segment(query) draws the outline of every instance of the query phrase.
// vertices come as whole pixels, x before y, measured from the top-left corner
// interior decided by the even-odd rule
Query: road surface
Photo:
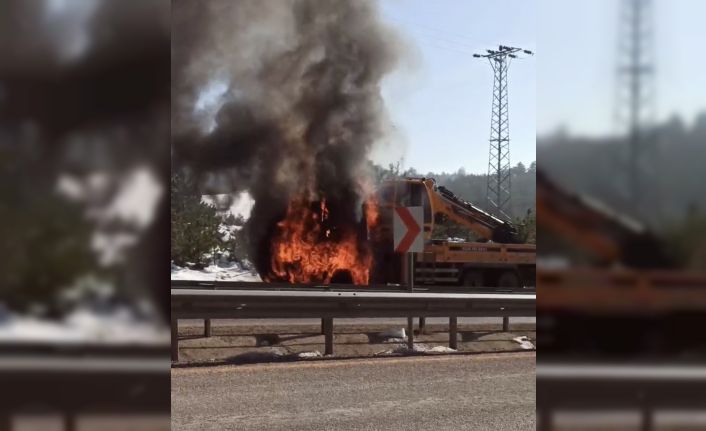
[[[172,430],[363,430],[535,430],[535,357],[534,353],[428,357],[380,358],[336,361],[332,360],[288,363],[172,369]]]

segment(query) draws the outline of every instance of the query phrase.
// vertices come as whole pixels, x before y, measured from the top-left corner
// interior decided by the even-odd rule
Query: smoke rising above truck
[[[375,1],[296,0],[287,2],[239,1],[173,2],[172,75],[172,124],[174,169],[190,169],[200,177],[204,188],[214,187],[227,188],[230,193],[247,190],[255,201],[246,229],[250,252],[260,276],[269,281],[330,282],[338,271],[347,271],[353,282],[367,283],[367,272],[345,266],[369,265],[370,253],[360,226],[366,218],[363,209],[371,191],[366,169],[369,151],[390,127],[381,96],[381,80],[396,67],[402,51],[398,36],[382,23]],[[207,88],[223,89],[209,94]]]

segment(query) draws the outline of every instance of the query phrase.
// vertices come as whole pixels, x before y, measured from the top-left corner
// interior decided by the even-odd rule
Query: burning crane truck
[[[373,243],[374,266],[371,278],[373,283],[397,283],[402,281],[404,258],[392,251],[392,213],[395,206],[422,206],[424,215],[424,231],[425,245],[423,253],[417,253],[415,264],[415,284],[462,285],[472,287],[518,287],[535,285],[536,265],[536,245],[522,243],[514,226],[489,214],[455,195],[443,186],[438,186],[433,178],[403,178],[383,182],[377,192],[378,222],[371,230],[370,236]],[[454,222],[474,232],[478,238],[472,242],[458,242],[435,238],[435,226],[448,220]]]

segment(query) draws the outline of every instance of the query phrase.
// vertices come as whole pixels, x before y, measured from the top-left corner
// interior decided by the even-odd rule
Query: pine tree
[[[72,285],[81,277],[99,270],[91,244],[92,226],[86,220],[83,206],[56,193],[51,177],[36,174],[40,171],[39,165],[24,152],[0,151],[0,307],[5,306],[12,310],[23,312],[31,310],[53,316],[61,314],[56,299],[62,290]]]
[[[218,228],[220,223],[220,219],[214,207],[203,203],[195,181],[190,173],[185,170],[173,172],[171,180],[171,256],[174,263],[181,266],[190,265],[197,267],[202,267],[208,262],[204,255],[213,251],[219,243]]]

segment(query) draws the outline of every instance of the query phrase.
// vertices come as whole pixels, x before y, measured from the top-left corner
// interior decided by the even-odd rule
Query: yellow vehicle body
[[[423,206],[425,250],[415,256],[415,284],[462,285],[473,287],[518,287],[535,285],[536,246],[532,244],[520,244],[512,225],[491,215],[454,195],[446,189],[437,185],[433,179],[423,178],[402,178],[383,182],[378,190],[378,203],[380,210],[380,219],[372,238],[377,242],[374,277],[375,281],[392,283],[403,282],[402,274],[406,271],[404,258],[392,251],[392,210],[398,206]],[[475,242],[455,241],[444,238],[434,238],[435,227],[441,220],[450,220],[469,229],[479,237]]]

